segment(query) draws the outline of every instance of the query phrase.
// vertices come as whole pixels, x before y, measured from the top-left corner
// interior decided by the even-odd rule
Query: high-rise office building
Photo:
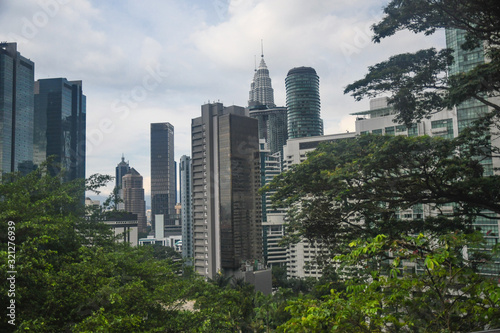
[[[66,171],[65,179],[67,181],[85,177],[86,150],[86,97],[82,91],[82,81],[69,81],[64,78],[53,78],[49,79],[41,79],[35,82],[35,118],[34,141],[34,160],[37,165],[51,156],[59,166],[51,170],[56,173],[61,169]]]
[[[265,262],[268,266],[284,266],[286,263],[286,252],[287,248],[279,245],[279,243],[283,237],[285,229],[284,224],[284,219],[286,211],[283,209],[273,209],[271,203],[271,197],[273,193],[264,192],[261,196],[262,204],[263,255]],[[282,156],[279,151],[271,155],[268,145],[264,139],[260,139],[261,181],[261,187],[270,183],[274,177],[280,174],[282,170]]]
[[[176,224],[174,219],[176,199],[176,190],[174,150],[174,127],[169,122],[163,123],[151,123],[151,194],[152,216],[152,227],[155,231],[155,215],[164,215],[163,220],[166,226]],[[163,238],[165,235],[154,235],[158,238]]]
[[[122,188],[122,177],[128,173],[129,173],[130,169],[129,163],[124,161],[126,160],[125,159],[123,155],[122,156],[120,163],[116,166],[115,173],[116,177],[115,178],[115,187],[118,188]]]
[[[235,106],[225,107],[220,103],[202,105],[201,116],[192,120],[192,151],[194,254],[194,265],[197,272],[212,279],[219,271],[228,276],[235,275],[245,263],[253,265],[262,258],[262,239],[260,198],[258,192],[260,181],[258,127],[257,120],[245,116],[244,108]]]
[[[464,50],[460,47],[465,41],[465,31],[454,29],[445,29],[447,47],[453,49],[454,62],[449,68],[449,75],[452,75],[469,71],[478,65],[485,62],[485,52],[483,47],[479,47],[472,50]],[[473,121],[477,120],[482,115],[488,112],[488,106],[474,99],[469,99],[456,107],[459,134],[464,129],[471,125]],[[493,162],[491,158],[482,160],[482,165],[485,170],[485,175],[493,175]]]
[[[485,50],[483,45],[472,50],[464,50],[460,47],[465,41],[466,32],[462,30],[452,29],[445,30],[447,47],[453,49],[454,63],[450,66],[448,71],[449,75],[453,75],[469,71],[479,65],[487,61],[485,55]],[[466,128],[483,115],[491,111],[490,107],[479,101],[472,98],[456,106],[456,113],[458,133],[461,133]],[[499,242],[500,219],[498,215],[488,211],[484,211],[482,216],[477,217],[474,223],[475,228],[481,231],[487,243],[488,249],[485,251],[490,251],[491,247]],[[500,162],[496,159],[490,157],[480,159],[483,170],[485,176],[499,175]],[[495,263],[488,268],[482,268],[481,273],[498,276],[500,271],[500,256],[496,254]],[[492,136],[491,144],[496,147],[500,146],[499,139]],[[498,99],[496,99],[493,103],[498,103]]]
[[[0,43],[0,162],[0,173],[5,173],[17,171],[27,173],[33,170],[33,147],[34,113],[34,98],[33,94],[34,84],[34,63],[30,60],[24,57],[18,52],[16,43]]]
[[[129,172],[122,177],[122,186],[123,194],[124,210],[130,213],[136,214],[137,218],[138,228],[139,232],[147,232],[147,227],[145,211],[144,189],[143,186],[143,178],[134,168],[130,168]]]
[[[272,87],[268,69],[262,53],[260,64],[256,70],[251,84],[251,88],[249,94],[249,116],[258,120],[259,134],[259,139],[265,139],[270,149],[271,153],[282,151],[282,147],[286,142],[288,136],[287,129],[287,111],[286,107],[277,107],[274,103],[274,92]]]
[[[261,105],[267,108],[275,108],[274,99],[274,91],[272,87],[271,80],[267,66],[264,60],[264,56],[262,53],[261,60],[259,66],[255,71],[253,79],[251,83],[251,88],[249,92],[249,107]]]
[[[116,166],[115,171],[115,188],[114,190],[116,191],[117,199],[121,199],[122,201],[115,203],[115,208],[118,210],[124,210],[123,196],[122,181],[123,176],[130,172],[130,168],[129,163],[124,161],[126,160],[122,154],[121,162]]]
[[[320,116],[319,78],[315,70],[310,67],[297,67],[289,71],[285,80],[286,92],[286,104],[288,111],[287,119],[288,123],[288,139],[323,135],[323,122]]]
[[[264,139],[268,146],[271,155],[277,152],[282,152],[283,148],[288,138],[287,119],[287,107],[275,107],[268,109],[250,109],[249,116],[258,120],[259,139]]]
[[[357,118],[356,123],[356,134],[361,135],[367,134],[392,135],[420,136],[425,135],[434,137],[438,136],[447,139],[452,139],[460,134],[460,123],[459,116],[460,106],[456,109],[447,109],[432,114],[429,118],[425,118],[415,123],[409,128],[404,125],[397,125],[394,121],[397,112],[392,106],[388,105],[386,96],[370,100],[370,110],[354,113]],[[476,217],[474,227],[482,232],[488,246],[497,244],[499,240],[498,231],[500,228],[500,219],[495,219],[496,215],[491,212],[483,211],[481,216]],[[416,205],[404,211],[399,212],[399,215],[414,218],[425,218],[425,214],[435,214],[434,210],[421,204]],[[496,263],[486,268],[482,268],[481,273],[489,275],[496,276],[500,270],[500,258],[495,258]],[[450,205],[445,208],[440,213],[452,214],[454,208]],[[488,175],[488,168],[484,168],[485,175]],[[488,163],[491,163],[491,158]]]
[[[189,156],[183,155],[180,160],[179,166],[180,182],[180,192],[181,214],[182,238],[182,256],[185,258],[193,258],[193,242],[192,197],[192,176],[191,159]]]

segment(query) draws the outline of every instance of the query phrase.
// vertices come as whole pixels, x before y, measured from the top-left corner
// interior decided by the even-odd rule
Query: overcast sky
[[[219,101],[227,105],[246,106],[256,58],[260,58],[262,38],[264,46],[264,58],[269,69],[277,106],[285,106],[284,80],[289,69],[306,65],[315,68],[320,78],[321,116],[324,121],[325,135],[354,130],[354,119],[348,114],[369,109],[369,101],[355,102],[351,96],[343,94],[343,87],[366,74],[367,67],[398,53],[412,52],[422,48],[445,46],[444,34],[440,33],[428,37],[402,32],[378,44],[371,43],[370,25],[382,18],[382,8],[388,1],[376,0],[88,0],[0,0],[0,41],[17,42],[20,53],[35,62],[35,79],[61,77],[71,80],[82,80],[84,93],[87,97],[87,176],[96,173],[113,175],[123,153],[130,165],[143,175],[146,195],[150,193],[150,122],[169,122],[174,126],[176,162],[183,155],[190,155],[190,120],[200,115],[201,105],[209,101]]]

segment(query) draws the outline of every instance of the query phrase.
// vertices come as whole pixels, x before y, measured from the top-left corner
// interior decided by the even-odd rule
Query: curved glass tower
[[[323,135],[323,122],[320,116],[319,78],[314,69],[310,67],[297,67],[289,71],[285,80],[286,92],[286,99],[288,123],[288,139],[303,137],[316,136]]]

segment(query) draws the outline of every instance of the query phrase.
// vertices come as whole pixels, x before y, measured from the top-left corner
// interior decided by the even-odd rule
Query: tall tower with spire
[[[249,94],[249,107],[251,108],[254,106],[263,105],[269,108],[275,108],[274,99],[274,92],[271,83],[271,79],[269,76],[269,71],[266,64],[264,60],[263,46],[261,41],[261,60],[258,68],[255,69],[254,77],[251,84],[251,88]]]

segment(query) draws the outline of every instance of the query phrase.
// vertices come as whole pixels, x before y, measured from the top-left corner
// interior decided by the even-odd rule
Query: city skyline
[[[113,4],[90,1],[71,2],[58,0],[40,2],[31,0],[20,2],[3,2],[0,6],[0,41],[18,42],[18,51],[36,63],[35,79],[62,77],[84,81],[87,100],[87,176],[96,173],[113,175],[116,162],[123,152],[143,172],[146,195],[150,195],[149,154],[149,123],[170,122],[176,129],[175,160],[190,153],[190,120],[198,116],[200,104],[219,100],[226,105],[247,105],[248,89],[254,74],[255,60],[261,53],[261,39],[264,39],[264,54],[272,79],[276,105],[285,105],[285,76],[291,68],[303,66],[314,67],[321,79],[320,92],[325,135],[354,130],[354,119],[348,114],[368,108],[368,100],[356,104],[351,96],[343,95],[342,88],[366,73],[367,67],[404,49],[409,52],[422,48],[434,46],[439,48],[445,45],[444,33],[429,37],[401,33],[385,41],[383,46],[370,42],[369,25],[381,18],[381,8],[387,1],[341,1],[334,3],[295,1],[291,3],[280,0],[243,2],[239,1],[194,1],[189,3],[147,1],[143,3]],[[115,185],[113,181],[102,194],[107,195]]]

